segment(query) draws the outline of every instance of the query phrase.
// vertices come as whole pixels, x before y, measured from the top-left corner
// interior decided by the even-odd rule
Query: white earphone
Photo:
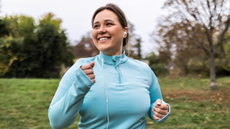
[[[126,34],[126,30],[123,35],[123,39]]]

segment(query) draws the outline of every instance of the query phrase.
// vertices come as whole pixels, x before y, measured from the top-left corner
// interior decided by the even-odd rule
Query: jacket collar
[[[104,61],[104,64],[113,65],[115,65],[119,63],[120,64],[125,63],[128,59],[128,58],[125,54],[125,50],[123,50],[123,54],[119,55],[108,56],[104,54],[100,51],[100,52],[99,56],[98,54],[99,60],[102,64],[102,61]]]

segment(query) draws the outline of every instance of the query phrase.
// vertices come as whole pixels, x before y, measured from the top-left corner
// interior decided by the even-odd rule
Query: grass
[[[209,90],[209,79],[200,78],[182,77],[174,79],[170,79],[166,77],[164,78],[158,78],[161,86],[161,90],[165,101],[171,105],[172,111],[170,116],[165,122],[160,124],[153,121],[147,118],[148,129],[153,129],[157,128],[162,129],[230,129],[230,123],[230,77],[220,78],[217,79],[217,83],[219,88],[216,90]],[[53,97],[59,83],[60,79],[0,79],[0,129],[51,129],[48,118],[47,113],[49,105]],[[75,122],[67,129],[76,129],[79,121],[79,115]]]

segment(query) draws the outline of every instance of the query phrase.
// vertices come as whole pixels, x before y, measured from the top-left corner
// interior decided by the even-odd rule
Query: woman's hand
[[[93,70],[94,64],[96,63],[92,62],[89,64],[85,65],[81,67],[82,71],[90,78],[93,83],[95,83],[95,76]]]
[[[155,120],[159,120],[165,116],[169,111],[169,109],[168,105],[164,104],[161,103],[163,102],[159,99],[155,102],[156,104],[153,108],[153,110],[152,110],[154,114],[154,116],[153,116]]]

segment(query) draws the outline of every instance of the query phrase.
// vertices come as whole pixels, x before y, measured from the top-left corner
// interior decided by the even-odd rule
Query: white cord
[[[121,61],[122,55],[122,49],[123,43],[123,39],[122,37],[121,46],[121,50],[120,48],[121,52],[120,59],[119,63],[114,66],[110,68],[105,72],[104,71],[104,66],[103,68],[104,64],[104,57],[102,57],[102,65],[104,76],[104,86],[106,98],[107,110],[107,125],[106,129],[108,129],[109,125],[109,116],[108,101],[108,97],[106,87],[107,82],[106,79],[107,81],[106,77],[106,73],[111,69],[119,65]]]
[[[123,55],[120,55],[120,59],[119,63],[114,66],[110,68],[105,72],[104,73],[104,68],[102,65],[104,76],[104,86],[106,97],[107,111],[107,120],[108,120],[106,129],[108,129],[109,123],[109,117],[108,104],[108,97],[106,87],[107,82],[106,79],[107,81],[106,74],[110,69],[111,69],[119,65],[121,61],[121,56]],[[102,62],[104,60],[102,57]],[[104,64],[103,62],[102,64]]]

